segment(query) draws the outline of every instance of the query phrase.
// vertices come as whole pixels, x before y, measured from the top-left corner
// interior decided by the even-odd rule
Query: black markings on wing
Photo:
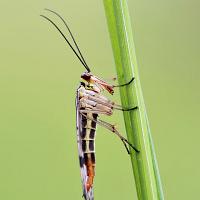
[[[94,129],[96,129],[96,122],[94,121],[91,122],[91,127]]]
[[[92,129],[90,131],[90,136],[89,137],[90,139],[94,139],[95,138],[95,134],[96,130]]]
[[[81,125],[83,126],[81,127],[85,127],[87,124],[87,118],[86,117],[82,115],[82,121],[81,119],[82,123]]]
[[[90,151],[94,151],[94,140],[90,140],[89,143],[89,149]]]
[[[79,156],[79,161],[81,169],[82,168],[85,162],[83,157],[81,156]]]
[[[93,165],[95,162],[95,154],[93,153],[91,153],[91,158]]]
[[[98,114],[94,114],[96,113],[92,114],[93,118],[95,121],[93,121],[92,122],[92,128],[94,128],[95,130],[96,126],[96,122],[95,122],[97,120]]]
[[[98,114],[95,114],[94,112],[93,116],[94,120],[97,120]]]
[[[93,127],[96,128],[96,125],[93,125],[91,124],[91,129],[87,130],[89,128],[85,128],[87,125],[87,118],[80,114],[79,111],[79,90],[77,90],[76,107],[77,111],[76,113],[77,133],[78,149],[79,157],[79,161],[81,173],[82,186],[83,190],[83,196],[85,200],[94,200],[93,190],[93,186],[88,192],[86,188],[87,178],[88,178],[87,175],[86,162],[87,164],[88,159],[91,159],[92,163],[95,164],[95,153],[93,152],[87,153],[84,152],[88,149],[90,152],[92,148],[94,152],[94,145],[95,131],[96,130],[92,129]],[[89,140],[85,140],[83,139],[87,137],[86,133],[90,134],[88,136]],[[93,117],[97,118],[97,114],[93,114]],[[92,145],[90,141],[94,141]]]
[[[82,140],[82,151],[85,152],[86,152],[87,147],[87,143],[86,140]]]
[[[84,153],[84,160],[86,164],[88,161],[88,154],[86,153]]]
[[[82,132],[81,130],[80,135],[81,139],[84,139],[86,136],[86,128],[82,128]]]
[[[97,123],[93,121],[92,122],[91,124],[92,128],[96,129]]]

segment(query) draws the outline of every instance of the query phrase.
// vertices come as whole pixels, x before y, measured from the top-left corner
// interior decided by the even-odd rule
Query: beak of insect
[[[113,86],[98,78],[94,76],[91,76],[91,81],[93,81],[93,82],[98,84],[99,85],[104,89],[108,91],[109,93],[113,95],[114,91],[113,87],[114,88]]]

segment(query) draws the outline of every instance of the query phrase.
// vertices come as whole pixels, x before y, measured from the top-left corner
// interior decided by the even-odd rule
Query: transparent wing
[[[77,133],[77,137],[78,149],[79,159],[80,167],[81,177],[83,192],[83,196],[85,199],[86,200],[94,200],[93,188],[92,186],[88,192],[86,188],[87,178],[87,171],[85,163],[85,161],[82,149],[82,141],[80,137],[82,129],[81,122],[82,116],[79,111],[79,91],[77,91],[76,104],[76,119]]]

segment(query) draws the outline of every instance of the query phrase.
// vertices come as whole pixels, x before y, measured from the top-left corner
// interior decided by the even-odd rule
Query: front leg
[[[135,78],[136,77],[132,77],[132,78],[129,82],[119,85],[113,85],[113,87],[121,87],[126,86],[132,83]]]
[[[137,109],[138,107],[136,106],[128,108],[122,107],[124,106],[119,105],[105,97],[105,96],[99,94],[95,94],[91,95],[91,94],[92,93],[88,94],[81,99],[81,101],[85,102],[89,102],[86,104],[94,106],[100,106],[100,105],[105,109],[110,109],[108,108],[124,111],[129,111]]]

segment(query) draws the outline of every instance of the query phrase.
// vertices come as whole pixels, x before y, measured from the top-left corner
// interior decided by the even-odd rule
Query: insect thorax
[[[81,80],[80,85],[81,86],[85,88],[86,90],[90,90],[96,92],[96,93],[100,93],[102,91],[102,87],[100,85],[86,81],[87,80]]]

